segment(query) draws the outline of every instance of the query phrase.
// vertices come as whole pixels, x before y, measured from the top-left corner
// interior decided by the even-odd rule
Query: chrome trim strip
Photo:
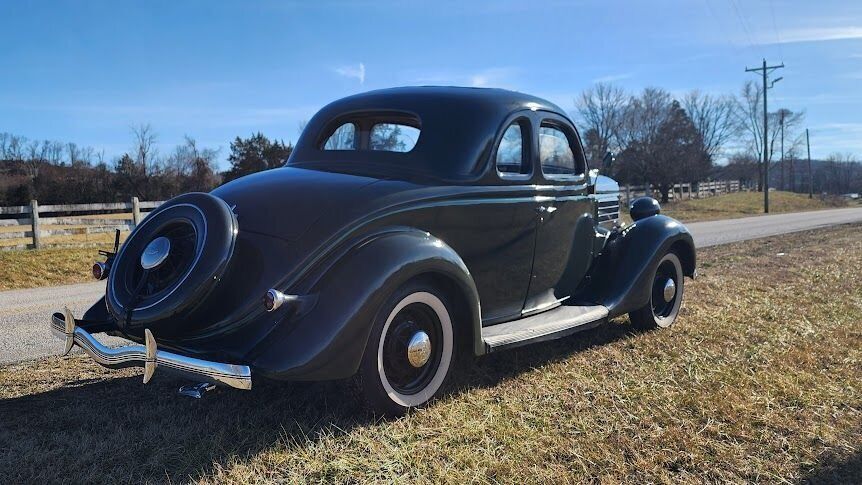
[[[561,305],[565,301],[569,299],[572,296],[570,295],[559,299],[541,304],[529,309],[525,309],[521,311],[521,315],[523,316],[531,313],[535,313],[553,308]]]
[[[71,347],[70,342],[80,347],[98,363],[108,368],[145,367],[144,383],[148,382],[156,367],[162,367],[169,371],[191,379],[202,380],[239,389],[250,390],[252,386],[251,371],[249,366],[208,361],[157,349],[156,343],[150,332],[146,331],[146,345],[134,344],[117,348],[110,348],[103,345],[85,330],[73,324],[66,326],[66,318],[71,319],[74,323],[74,318],[67,310],[64,319],[52,314],[50,329],[59,338],[67,341],[67,347]]]

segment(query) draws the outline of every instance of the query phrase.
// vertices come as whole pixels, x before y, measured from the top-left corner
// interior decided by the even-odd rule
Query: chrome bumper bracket
[[[251,371],[248,366],[208,361],[158,349],[155,339],[149,329],[145,329],[145,345],[134,344],[116,348],[107,347],[103,345],[84,329],[76,326],[72,312],[67,307],[62,315],[56,313],[52,316],[50,328],[55,335],[64,341],[64,355],[68,354],[74,345],[79,346],[99,364],[109,368],[121,368],[138,366],[144,368],[143,383],[149,383],[157,366],[173,373],[198,381],[204,381],[240,389],[248,390],[252,387]]]

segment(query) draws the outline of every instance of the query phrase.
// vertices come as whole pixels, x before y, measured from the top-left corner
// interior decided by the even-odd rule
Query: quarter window
[[[575,157],[567,136],[562,130],[554,126],[543,124],[539,130],[539,153],[542,170],[545,175],[572,175],[576,173],[576,166]]]
[[[496,157],[496,163],[497,171],[502,174],[528,174],[530,170],[526,160],[524,145],[525,147],[523,132],[521,124],[516,121],[509,126],[504,133],[497,150]]]
[[[349,122],[341,125],[330,135],[323,146],[323,150],[354,150],[356,147],[356,125]]]

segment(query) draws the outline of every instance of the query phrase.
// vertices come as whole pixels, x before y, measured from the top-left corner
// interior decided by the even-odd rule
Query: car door
[[[471,219],[471,228],[475,238],[484,242],[485,248],[480,257],[473,257],[466,262],[474,275],[481,299],[483,324],[487,325],[520,317],[529,286],[533,259],[537,219],[534,180],[534,165],[535,147],[530,112],[514,114],[504,125],[502,133],[497,140],[491,161],[493,167],[490,185],[486,187],[496,203],[473,212],[477,216]],[[489,223],[504,217],[506,222],[495,227],[493,231],[485,229]]]
[[[552,308],[571,296],[586,274],[593,257],[592,252],[594,233],[594,203],[588,194],[585,159],[577,133],[569,121],[562,116],[546,113],[541,115],[534,132],[538,141],[538,165],[541,172],[542,184],[537,188],[538,220],[531,281],[523,313],[528,314]]]

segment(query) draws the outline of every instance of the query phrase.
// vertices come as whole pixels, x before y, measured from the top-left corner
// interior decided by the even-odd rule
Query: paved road
[[[693,235],[697,247],[704,247],[801,231],[854,222],[862,222],[862,208],[846,208],[817,211],[781,214],[685,224]]]
[[[62,350],[62,343],[52,335],[48,329],[49,319],[53,312],[62,310],[64,306],[68,306],[76,316],[81,316],[86,309],[105,294],[105,281],[56,287],[16,290],[0,292],[0,364],[59,354]],[[106,344],[117,344],[123,340],[98,334],[97,339]]]
[[[55,287],[0,292],[0,364],[53,355],[60,353],[61,343],[50,334],[47,328],[49,316],[67,304],[76,315],[80,315],[104,294],[105,282],[98,282]],[[784,214],[686,224],[694,236],[697,247],[704,247],[853,222],[862,222],[862,208],[852,208],[800,213]],[[105,344],[116,344],[122,340],[97,335]]]

